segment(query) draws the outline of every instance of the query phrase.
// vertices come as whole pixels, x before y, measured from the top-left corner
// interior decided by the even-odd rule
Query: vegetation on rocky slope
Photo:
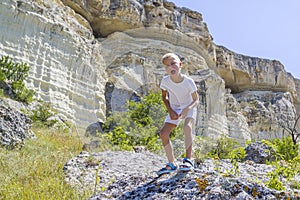
[[[62,130],[51,130],[47,128],[33,127],[33,130],[38,138],[34,140],[27,140],[25,145],[22,149],[16,150],[8,150],[0,148],[0,199],[60,199],[84,199],[90,195],[89,193],[80,193],[67,184],[64,180],[63,166],[68,160],[80,153],[82,145],[82,141],[76,132],[67,133]]]
[[[54,129],[52,128],[56,122],[47,120],[52,116],[53,112],[50,104],[37,104],[36,109],[31,111],[31,114],[27,113],[33,121],[33,131],[36,135],[36,139],[26,139],[26,145],[18,149],[10,149],[0,148],[0,165],[1,169],[0,176],[0,199],[85,199],[89,197],[93,194],[93,190],[80,191],[70,186],[65,180],[65,175],[63,169],[66,163],[81,152],[86,139],[82,133],[78,133],[76,129],[72,131],[71,126],[63,127],[59,126]],[[150,94],[135,101],[128,102],[127,107],[127,112],[117,113],[112,113],[103,126],[103,133],[99,133],[98,137],[100,144],[98,151],[109,150],[132,150],[137,146],[143,146],[149,151],[157,153],[161,152],[161,144],[156,133],[163,121],[166,112],[161,99],[160,94]],[[267,164],[274,166],[275,170],[268,174],[269,180],[263,184],[268,187],[277,190],[286,190],[285,186],[283,182],[289,181],[290,188],[295,189],[300,189],[300,182],[293,177],[300,175],[300,167],[299,146],[293,142],[291,137],[262,142],[270,147],[270,151],[264,153],[272,155],[272,159],[267,160]],[[195,142],[195,161],[201,163],[204,159],[211,158],[216,160],[221,159],[229,159],[232,165],[232,170],[226,172],[223,176],[235,175],[239,174],[239,166],[238,162],[242,162],[246,154],[244,148],[239,146],[235,141],[226,137],[221,137],[213,143],[202,137],[196,137]],[[12,72],[18,74],[18,70],[24,70],[6,59],[5,64],[2,70],[2,82],[10,79],[5,67],[7,65],[17,69],[17,71]],[[180,127],[172,133],[172,141],[183,141]],[[185,152],[178,145],[177,152]],[[21,83],[26,76],[23,76]],[[185,156],[180,154],[176,156]],[[26,67],[25,71],[29,72]]]

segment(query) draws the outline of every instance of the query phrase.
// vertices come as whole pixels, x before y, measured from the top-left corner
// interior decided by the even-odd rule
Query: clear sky
[[[198,12],[202,14],[203,21],[207,23],[209,31],[212,36],[215,43],[223,46],[237,53],[249,56],[263,58],[280,61],[284,66],[286,71],[291,73],[294,77],[300,79],[300,0],[212,0],[168,0],[180,7],[185,7]]]

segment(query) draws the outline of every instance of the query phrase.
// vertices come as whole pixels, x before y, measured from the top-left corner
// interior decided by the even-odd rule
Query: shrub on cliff
[[[2,91],[5,90],[4,94],[6,94],[18,101],[26,103],[29,103],[33,101],[33,97],[35,93],[34,90],[28,89],[26,87],[24,82],[28,75],[30,68],[26,63],[17,63],[13,62],[11,58],[8,56],[2,56],[0,59],[0,79]]]

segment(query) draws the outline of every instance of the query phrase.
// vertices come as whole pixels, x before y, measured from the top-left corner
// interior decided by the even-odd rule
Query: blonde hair
[[[164,61],[171,57],[172,58],[173,58],[178,61],[181,62],[180,57],[179,59],[179,55],[178,57],[175,53],[168,53],[164,55],[163,54],[162,61],[163,65],[164,63]]]

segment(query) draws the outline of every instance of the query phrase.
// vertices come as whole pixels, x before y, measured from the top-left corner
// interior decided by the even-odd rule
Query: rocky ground
[[[0,146],[10,149],[20,148],[24,146],[24,140],[27,138],[35,138],[35,134],[31,131],[31,123],[32,123],[30,119],[27,115],[20,111],[21,109],[22,104],[12,100],[8,99],[1,98],[0,101]]]
[[[278,191],[268,188],[263,184],[268,180],[267,173],[273,170],[272,166],[264,164],[258,164],[250,160],[238,164],[238,170],[236,170],[229,160],[216,160],[208,159],[197,166],[193,172],[185,173],[175,173],[161,177],[155,181],[156,173],[166,162],[165,158],[148,152],[137,153],[133,152],[108,152],[95,153],[84,152],[67,162],[64,168],[67,182],[84,190],[88,188],[94,191],[94,195],[89,198],[90,200],[117,199],[218,199],[222,200],[231,199],[300,199],[300,191],[291,188],[288,181],[281,179],[287,189],[284,191]]]

